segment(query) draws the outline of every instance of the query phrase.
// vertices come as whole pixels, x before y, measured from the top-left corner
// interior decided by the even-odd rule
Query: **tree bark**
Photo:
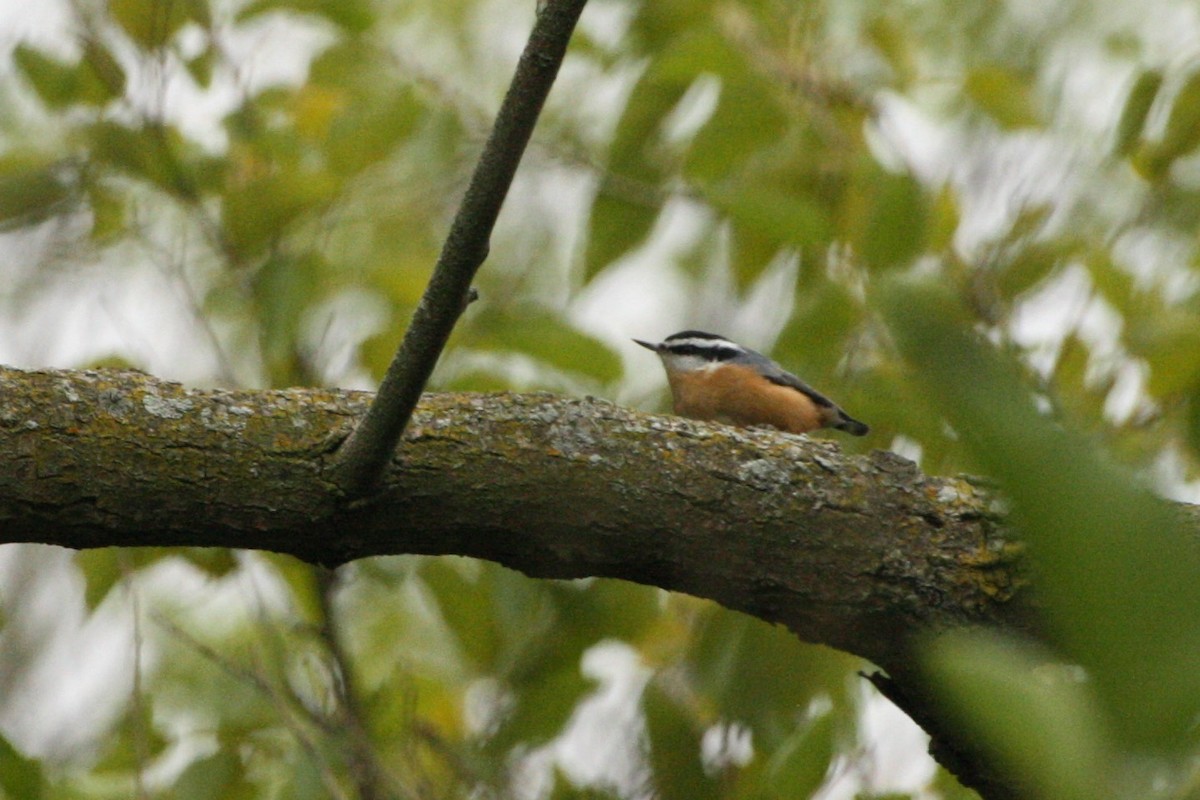
[[[891,452],[846,457],[835,442],[764,431],[748,431],[631,411],[600,400],[536,394],[426,394],[374,495],[345,502],[330,474],[333,451],[372,398],[366,393],[311,389],[246,392],[190,389],[137,372],[0,369],[0,542],[39,542],[74,548],[117,546],[208,546],[271,550],[329,566],[380,553],[452,554],[488,559],[541,578],[600,576],[629,580],[696,595],[790,628],[798,637],[863,656],[895,675],[912,675],[911,648],[919,636],[968,623],[1027,629],[1031,615],[1018,555],[996,498],[966,479],[929,477]]]

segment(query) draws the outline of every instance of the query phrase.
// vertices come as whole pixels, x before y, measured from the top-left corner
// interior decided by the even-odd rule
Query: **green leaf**
[[[1013,521],[1028,541],[1037,565],[1037,587],[1050,627],[1066,657],[1086,667],[1099,699],[1120,727],[1117,732],[1134,747],[1171,751],[1191,748],[1195,734],[1194,721],[1200,713],[1200,673],[1192,667],[1200,645],[1200,553],[1175,510],[1093,449],[1092,443],[1039,414],[1016,369],[972,333],[971,318],[946,290],[926,282],[891,281],[881,295],[883,311],[900,351],[921,387],[935,401],[980,465],[1000,483],[1013,504]]]
[[[1133,317],[1136,309],[1135,304],[1138,293],[1134,278],[1129,271],[1114,263],[1109,255],[1101,253],[1087,259],[1091,281],[1101,296],[1125,317]]]
[[[1196,70],[1188,77],[1174,97],[1166,126],[1162,138],[1156,142],[1141,142],[1134,152],[1131,160],[1134,167],[1142,177],[1154,183],[1165,178],[1176,160],[1191,153],[1200,143],[1200,70]]]
[[[513,391],[513,382],[502,365],[495,365],[495,368],[490,370],[485,368],[456,370],[452,378],[446,379],[437,379],[436,384],[439,390],[450,392],[472,392],[487,393]]]
[[[216,171],[213,161],[198,156],[198,150],[173,126],[157,123],[147,123],[138,127],[129,127],[118,122],[104,121],[80,128],[80,134],[84,145],[89,148],[96,161],[135,178],[146,181],[182,201],[198,200],[199,193],[212,183]]]
[[[586,271],[585,280],[594,277],[600,270],[614,262],[642,242],[650,232],[661,209],[662,199],[656,196],[651,202],[634,201],[614,191],[616,181],[611,177],[602,181],[593,202],[589,222],[587,250],[585,256]]]
[[[236,567],[237,562],[233,551],[227,548],[211,548],[109,547],[78,551],[74,557],[75,564],[81,570],[85,583],[85,601],[90,611],[94,610],[104,599],[115,585],[126,576],[169,558],[181,558],[191,564],[211,578],[221,578]]]
[[[276,796],[288,800],[330,800],[330,789],[324,773],[329,768],[313,758],[302,747],[290,751],[288,762],[284,767],[286,771],[280,791]],[[258,800],[262,795],[261,790],[253,800]]]
[[[1200,456],[1200,386],[1193,388],[1191,395],[1188,399],[1186,407],[1186,432],[1187,442],[1192,451],[1193,455]]]
[[[708,617],[693,644],[689,657],[697,691],[719,709],[724,718],[746,724],[755,734],[757,746],[772,748],[793,733],[799,716],[814,698],[820,695],[841,698],[844,694],[847,661],[827,658],[825,654],[801,642],[782,626],[773,625],[740,613],[719,609]]]
[[[585,257],[585,280],[592,278],[602,269],[641,242],[650,229],[662,206],[664,195],[661,184],[667,173],[667,165],[656,150],[663,121],[680,100],[694,79],[695,75],[679,76],[661,68],[660,61],[649,66],[633,89],[624,108],[609,151],[605,174],[593,205]]]
[[[366,40],[346,36],[322,51],[312,61],[309,71],[309,85],[321,87],[344,89],[361,97],[373,96],[383,97],[379,87],[371,85],[371,81],[380,81],[394,77],[394,60],[390,60],[387,50]]]
[[[789,322],[778,338],[774,351],[775,357],[815,385],[827,386],[826,376],[833,376],[839,363],[844,358],[849,337],[858,330],[864,319],[863,303],[844,287],[823,279],[806,286],[797,293],[795,309]],[[830,391],[837,387],[829,386]]]
[[[41,100],[50,108],[66,108],[78,103],[99,106],[121,96],[125,91],[125,72],[104,45],[94,40],[84,40],[82,58],[72,64],[57,59],[28,44],[19,44],[13,51],[12,58]]]
[[[955,776],[943,767],[939,766],[929,787],[935,792],[935,796],[943,800],[980,800],[980,796],[973,790],[964,787]],[[902,795],[895,800],[917,800],[911,795]],[[863,800],[876,800],[876,798],[863,798]],[[885,797],[877,800],[890,800]]]
[[[735,225],[735,232],[740,231],[745,235],[759,235],[773,244],[771,255],[784,247],[804,248],[826,244],[832,237],[832,227],[826,204],[806,189],[799,179],[788,180],[775,176],[751,173],[723,185],[710,187],[705,193],[716,208],[730,215]],[[768,262],[762,261],[755,274],[760,273]]]
[[[123,95],[126,82],[124,71],[108,49],[95,40],[89,39],[84,42],[81,60],[74,63],[61,61],[23,42],[14,48],[13,59],[38,96],[51,109],[62,109],[75,104],[102,105]]]
[[[288,386],[306,382],[309,377],[301,355],[300,331],[307,320],[306,312],[323,299],[322,291],[328,281],[329,267],[319,255],[311,252],[297,256],[275,250],[255,272],[250,287],[257,314],[260,350],[269,382],[275,386]]]
[[[289,590],[291,599],[301,619],[314,624],[320,621],[324,614],[316,570],[320,568],[289,555],[265,552],[260,552],[255,555],[270,564]]]
[[[184,61],[184,65],[189,74],[199,87],[207,89],[212,85],[213,69],[217,59],[217,51],[211,46],[205,48],[196,56]]]
[[[1184,308],[1163,309],[1156,314],[1132,321],[1126,340],[1131,351],[1145,359],[1151,370],[1148,385],[1149,392],[1156,398],[1173,398],[1190,392],[1193,387],[1200,384],[1200,315]]]
[[[564,372],[581,374],[602,382],[615,381],[622,373],[621,362],[614,352],[598,340],[572,327],[559,315],[536,306],[503,310],[485,308],[472,318],[471,323],[455,344],[481,350],[510,351],[521,353]]]
[[[867,40],[884,58],[891,67],[899,87],[908,87],[919,75],[917,52],[910,31],[902,28],[895,19],[881,14],[872,18],[867,24],[864,31]]]
[[[546,800],[619,800],[624,796],[614,791],[607,791],[602,788],[589,786],[583,787],[577,786],[556,766],[553,773],[554,781],[553,786]]]
[[[710,119],[696,135],[686,154],[685,172],[689,177],[702,183],[723,178],[740,170],[745,163],[767,146],[780,140],[785,134],[787,119],[778,106],[768,84],[758,79],[744,75],[723,82],[717,108]]]
[[[259,256],[287,233],[287,227],[305,214],[324,208],[333,199],[342,182],[335,176],[322,171],[310,172],[282,167],[276,171],[231,182],[223,192],[222,222],[227,244],[239,259],[251,259]]]
[[[506,751],[516,747],[537,747],[558,735],[586,695],[595,688],[595,682],[583,676],[577,659],[573,664],[550,670],[538,670],[527,678],[513,695],[513,705],[488,743],[491,748]]]
[[[32,153],[10,153],[0,157],[0,232],[37,224],[68,209],[75,196],[69,165]]]
[[[1159,144],[1157,153],[1160,158],[1171,161],[1190,153],[1200,144],[1200,70],[1196,70],[1186,80],[1174,99],[1163,136]]]
[[[0,737],[0,794],[7,798],[26,800],[39,800],[50,797],[52,788],[44,775],[40,762],[26,757],[16,750],[6,738]]]
[[[246,651],[252,647],[251,642],[261,640],[262,630],[251,632],[244,625],[217,639],[186,632],[181,636],[172,628],[157,623],[152,629],[162,647],[162,658],[156,670],[143,678],[147,694],[153,698],[155,713],[170,714],[190,713],[197,726],[208,729],[252,731],[271,727],[279,723],[280,708],[276,699],[265,694],[249,676],[257,676],[269,681],[278,678],[265,675],[261,658],[248,656]]]
[[[882,173],[863,187],[868,194],[861,218],[851,223],[855,231],[854,241],[857,250],[866,265],[873,268],[887,268],[905,266],[924,251],[929,234],[929,203],[923,188],[915,178],[908,174]]]
[[[980,631],[959,631],[938,638],[926,655],[935,690],[942,698],[952,718],[973,733],[1017,779],[1017,784],[1034,788],[1035,796],[1050,800],[1093,800],[1114,795],[1105,790],[1110,778],[1111,755],[1105,739],[1105,726],[1094,699],[1088,695],[1088,683],[1065,668],[1050,668],[1051,654],[1039,652],[1015,640]]]
[[[534,677],[548,671],[564,668],[577,670],[581,647],[577,641],[565,647],[558,629],[563,620],[553,584],[529,581],[519,574],[507,569],[497,569],[491,581],[490,612],[498,633],[499,655],[496,672],[500,678],[518,689],[536,682]]]
[[[75,565],[81,570],[85,583],[85,601],[88,609],[94,611],[117,583],[121,580],[124,574],[118,555],[118,549],[113,547],[78,551],[74,557]]]
[[[487,744],[490,751],[504,752],[516,746],[542,743],[559,734],[581,701],[595,686],[580,670],[584,651],[604,637],[641,629],[620,620],[620,609],[612,606],[619,589],[601,585],[599,592],[570,583],[536,582],[495,565],[479,564],[469,578],[460,562],[440,560],[423,563],[420,576],[437,600],[442,617],[477,671],[493,675],[510,693],[511,706]],[[637,610],[641,593],[636,588],[628,598]],[[613,626],[605,626],[614,616]]]
[[[675,40],[692,34],[695,29],[701,27],[712,18],[714,0],[659,0],[659,2],[640,4],[630,27],[630,38],[636,42],[645,53],[661,53],[667,50]]]
[[[833,715],[827,713],[804,722],[799,729],[786,738],[771,756],[767,766],[767,782],[774,795],[780,798],[792,798],[811,797],[824,782],[835,754],[835,728]]]
[[[702,194],[714,208],[728,217],[732,225],[734,268],[739,288],[748,288],[780,251],[824,252],[838,237],[830,210],[830,195],[839,196],[843,193],[842,178],[828,179],[829,166],[820,162],[821,154],[812,152],[804,136],[790,136],[782,141],[762,147],[744,167],[702,187]],[[705,242],[704,247],[711,250],[715,245]]]
[[[948,184],[943,186],[929,203],[929,222],[928,249],[936,254],[952,250],[954,239],[961,221],[961,212],[958,197],[953,187]]]
[[[222,750],[212,755],[199,758],[191,763],[176,780],[170,791],[170,800],[235,800],[254,797],[253,787],[247,783],[241,761],[234,753]]]
[[[396,353],[402,337],[397,332],[399,323],[399,313],[393,316],[394,325],[384,325],[379,332],[363,340],[358,349],[358,359],[376,381],[381,380]],[[499,390],[511,388],[506,381],[494,389]],[[453,390],[462,390],[462,387],[455,386]]]
[[[733,274],[737,281],[738,288],[742,290],[748,289],[781,252],[782,248],[778,239],[764,234],[752,227],[738,224],[736,220],[731,220],[729,230],[732,235],[729,244],[730,257]],[[698,250],[693,257],[683,261],[684,266],[688,266],[691,262],[699,262],[698,266],[704,268],[711,265],[714,252],[712,245],[720,246],[720,236],[710,236],[698,242]],[[703,270],[695,270],[695,275],[703,275]]]
[[[297,132],[317,145],[325,156],[329,169],[341,175],[353,175],[391,155],[398,144],[410,136],[420,120],[428,118],[429,111],[411,86],[397,79],[393,57],[386,50],[354,38],[348,38],[323,51],[311,64],[308,82],[297,89],[284,111],[293,115]]]
[[[701,759],[701,730],[699,722],[659,686],[656,681],[651,681],[643,691],[642,706],[645,717],[649,750],[648,757],[654,776],[656,795],[664,800],[701,800],[721,798],[720,783],[706,774]]]
[[[237,20],[242,21],[274,11],[285,11],[301,14],[308,14],[321,17],[349,33],[355,34],[367,31],[375,23],[375,13],[371,0],[255,0],[237,13]]]
[[[79,67],[82,72],[82,95],[85,102],[95,105],[99,105],[123,96],[127,81],[124,70],[108,48],[94,38],[89,38],[84,43],[83,57]]]
[[[122,195],[99,181],[92,180],[86,184],[85,189],[92,218],[91,236],[93,240],[104,243],[114,240],[126,231],[125,199]]]
[[[976,68],[968,73],[964,87],[967,96],[1003,128],[1010,129],[1034,126],[1038,123],[1038,117],[1034,110],[1030,89],[1026,79],[1003,66],[997,64]]]
[[[109,0],[107,8],[109,14],[133,41],[145,50],[156,50],[164,47],[185,24],[193,22],[207,28],[211,23],[207,0]]]
[[[121,719],[98,743],[99,749],[94,767],[96,774],[127,775],[136,770],[145,770],[148,765],[161,756],[174,743],[163,734],[154,723],[153,698],[142,694],[136,701],[128,704]]]
[[[1056,394],[1063,398],[1060,404],[1077,416],[1085,418],[1089,412],[1086,404],[1088,400],[1098,405],[1108,391],[1097,392],[1086,385],[1087,368],[1091,358],[1090,348],[1077,336],[1073,334],[1065,338],[1060,349],[1054,369],[1054,383],[1061,390]],[[1093,417],[1098,416],[1100,407],[1093,407],[1090,412]]]
[[[661,603],[662,593],[658,588],[619,580],[598,579],[583,585],[571,582],[557,584],[559,601],[565,618],[573,621],[583,640],[588,643],[580,648],[581,653],[590,643],[608,638],[634,642],[652,629],[662,616]]]
[[[1151,108],[1163,83],[1163,73],[1156,69],[1141,71],[1130,90],[1117,125],[1112,152],[1115,157],[1124,157],[1131,154],[1140,140]]]
[[[109,547],[79,551],[75,554],[74,561],[81,570],[85,581],[85,601],[90,611],[94,610],[104,599],[115,585],[127,575],[175,555],[179,551],[169,548],[133,547],[120,548]]]
[[[432,559],[421,565],[421,579],[434,596],[443,619],[455,637],[472,667],[482,673],[494,672],[498,667],[499,647],[499,633],[495,627],[488,606],[493,588],[493,569],[478,569],[470,579],[465,573],[458,559]]]
[[[426,111],[412,92],[395,86],[389,97],[355,105],[334,116],[325,147],[330,168],[341,175],[353,175],[381,161],[393,153],[398,144],[409,136],[418,120]]]
[[[55,109],[65,108],[78,100],[78,73],[74,66],[54,58],[29,45],[22,43],[15,47],[13,53],[14,62],[42,101],[49,107]]]
[[[221,547],[187,547],[173,551],[210,579],[220,579],[238,567],[238,561],[233,549]]]
[[[1046,247],[1035,244],[1019,248],[1014,258],[1006,263],[996,276],[996,287],[1004,301],[1011,303],[1018,299],[1020,295],[1036,287],[1052,275],[1057,274],[1057,268],[1067,251],[1056,252],[1052,247],[1064,245],[1061,240],[1056,240]]]
[[[719,79],[719,95],[716,109],[695,135],[686,151],[685,174],[702,185],[738,172],[764,150],[784,139],[788,118],[780,106],[777,88],[752,65],[743,51],[731,45],[725,35],[714,30],[701,30],[679,37],[653,66],[655,78],[673,86],[691,86],[699,76],[711,76]]]

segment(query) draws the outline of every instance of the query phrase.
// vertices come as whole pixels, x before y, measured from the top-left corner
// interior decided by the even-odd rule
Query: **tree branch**
[[[518,165],[565,54],[570,38],[587,0],[552,0],[539,10],[537,20],[422,299],[366,415],[338,453],[334,480],[350,498],[367,493],[378,479],[399,440],[457,320],[470,300],[471,282],[487,254],[490,235]]]
[[[799,638],[863,656],[889,672],[888,694],[937,737],[938,713],[913,671],[912,649],[919,636],[968,623],[1029,631],[1031,605],[1020,570],[1020,548],[1011,541],[992,497],[965,479],[925,477],[912,463],[887,452],[847,457],[834,442],[635,413],[598,400],[536,395],[427,394],[415,413],[396,462],[369,499],[347,508],[328,472],[335,433],[369,404],[370,394],[325,390],[250,391],[192,390],[133,371],[20,371],[0,367],[0,542],[39,542],[77,548],[116,546],[216,546],[277,551],[327,566],[378,554],[450,554],[483,558],[544,578],[612,577],[698,595],[791,629]],[[969,785],[980,775],[959,752],[958,773]]]
[[[257,392],[188,389],[136,372],[19,371],[0,367],[0,528],[4,542],[31,541],[73,547],[199,545],[271,550],[329,566],[380,553],[456,554],[489,559],[541,578],[616,577],[698,595],[790,628],[806,641],[826,643],[889,666],[916,632],[973,622],[1025,625],[1012,544],[988,495],[963,479],[925,477],[910,462],[886,452],[847,458],[833,442],[641,414],[598,401],[535,395],[429,394],[418,409],[396,462],[370,500],[346,509],[328,473],[330,436],[371,401],[368,393],[305,389]]]

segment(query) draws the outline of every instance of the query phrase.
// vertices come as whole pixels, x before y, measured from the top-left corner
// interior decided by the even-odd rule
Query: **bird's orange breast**
[[[685,372],[668,373],[676,414],[702,420],[722,419],[741,426],[770,425],[780,430],[793,433],[804,433],[824,426],[826,414],[810,397],[793,388],[772,383],[751,368],[732,364],[724,364],[712,368]]]

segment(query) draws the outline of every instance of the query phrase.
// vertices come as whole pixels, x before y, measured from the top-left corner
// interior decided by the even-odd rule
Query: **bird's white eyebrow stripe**
[[[664,343],[667,349],[684,348],[690,348],[724,350],[738,353],[745,352],[742,347],[727,340],[719,340],[704,338],[672,339]]]

